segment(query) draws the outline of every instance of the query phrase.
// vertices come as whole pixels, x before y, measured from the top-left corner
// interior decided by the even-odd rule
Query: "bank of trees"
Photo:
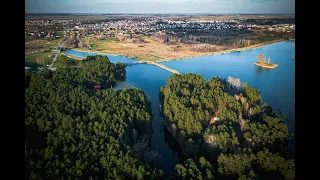
[[[184,164],[176,166],[176,176],[180,178],[207,179],[212,179],[213,176],[221,178],[242,179],[277,178],[284,179],[294,179],[295,172],[294,170],[295,166],[288,149],[288,128],[284,121],[276,114],[275,114],[270,106],[265,103],[262,106],[262,101],[259,90],[246,84],[239,79],[230,77],[226,80],[218,77],[214,77],[207,81],[201,75],[193,74],[174,74],[168,80],[166,84],[160,88],[160,100],[162,104],[163,114],[164,118],[169,122],[169,126],[174,126],[179,134],[189,146],[187,147],[193,147],[193,153],[194,159],[187,160]]]
[[[107,87],[113,83],[118,78],[125,78],[125,70],[122,64],[112,64],[106,57],[98,56],[94,57],[88,57],[77,67],[61,68],[54,72],[47,70],[37,73],[26,71],[25,78],[25,179],[146,179],[159,178],[162,173],[145,164],[133,150],[133,148],[140,138],[151,132],[151,114],[150,103],[142,90],[130,89],[115,91],[111,89],[101,90],[93,89],[91,85],[99,82]]]

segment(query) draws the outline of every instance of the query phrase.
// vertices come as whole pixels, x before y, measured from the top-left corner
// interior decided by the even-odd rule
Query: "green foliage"
[[[244,137],[248,139],[248,138],[252,139],[253,143],[260,148],[263,147],[267,147],[271,148],[274,144],[280,144],[284,142],[288,137],[288,130],[287,126],[280,117],[273,117],[265,115],[262,115],[262,120],[258,122],[252,122],[248,123],[245,127],[245,130]]]
[[[244,89],[243,96],[246,97],[250,104],[250,106],[255,105],[260,105],[262,101],[261,99],[260,92],[259,90],[253,87],[247,85]]]
[[[26,179],[145,179],[160,178],[161,172],[142,164],[136,157],[132,149],[135,142],[132,133],[135,128],[140,136],[151,132],[151,114],[150,103],[143,91],[136,89],[130,89],[115,91],[110,89],[104,90],[95,90],[89,84],[94,84],[101,78],[101,84],[108,85],[114,82],[116,75],[117,68],[121,69],[125,66],[113,65],[106,57],[99,56],[95,57],[87,57],[81,65],[81,68],[63,68],[53,72],[46,70],[38,74],[26,71],[25,78],[25,129],[26,133],[25,146],[25,172]]]
[[[266,149],[262,151],[259,151],[257,154],[256,163],[260,165],[262,169],[266,172],[273,172],[273,173],[277,172],[281,174],[281,175],[285,177],[285,179],[290,180],[295,179],[295,164],[293,160],[291,159],[287,160],[280,156],[276,154],[273,154]]]
[[[200,157],[198,161],[196,163],[193,159],[189,159],[185,160],[183,164],[177,164],[175,170],[176,168],[176,178],[179,179],[214,179],[213,174],[213,168],[211,164],[203,157]]]
[[[220,179],[270,179],[270,177],[276,179],[294,179],[294,161],[288,157],[288,128],[281,118],[273,112],[271,107],[266,104],[261,106],[261,96],[259,90],[242,82],[242,90],[230,89],[225,80],[218,77],[213,77],[207,83],[201,75],[191,74],[175,74],[170,77],[165,85],[160,88],[160,93],[159,97],[163,108],[163,115],[170,125],[174,123],[177,127],[177,131],[184,139],[186,143],[193,144],[194,152],[192,155],[196,158],[187,160],[182,164],[176,165],[176,176],[181,179],[209,179],[214,176]],[[200,155],[209,159],[209,162],[203,158],[197,159]],[[216,166],[216,172],[212,166]]]
[[[218,171],[220,176],[229,177],[229,178],[233,177],[233,178],[237,177],[240,179],[257,179],[257,177],[264,178],[262,177],[267,177],[270,179],[295,179],[295,164],[292,159],[286,160],[282,157],[276,154],[273,154],[266,149],[253,154],[248,155],[246,154],[230,154],[228,155],[220,154],[218,158]]]
[[[177,124],[178,128],[185,131],[188,137],[198,136],[204,131],[203,124],[212,118],[216,112],[221,120],[234,121],[236,120],[236,115],[233,111],[233,109],[239,109],[239,103],[236,103],[233,97],[224,92],[225,87],[223,82],[219,77],[215,77],[206,82],[204,78],[200,75],[190,74],[186,74],[182,75],[172,75],[167,82],[160,90],[160,99],[164,105],[164,116],[171,122]]]
[[[59,68],[57,69],[61,68],[72,67],[77,67],[80,62],[78,61],[80,60],[76,60],[68,57],[62,54],[59,54],[56,61],[54,62],[53,66]]]
[[[75,81],[77,84],[81,84],[87,87],[92,88],[96,85],[100,85],[105,88],[109,88],[115,85],[117,80],[125,80],[126,74],[125,65],[119,62],[115,64],[111,63],[107,56],[103,56],[99,55],[100,56],[88,56],[83,60],[76,63],[75,60],[69,59],[65,61],[60,61],[66,63],[68,62],[72,63],[68,65],[60,63],[61,67],[65,68],[58,68],[57,73],[66,81]]]
[[[254,155],[253,154],[249,155],[243,154],[227,154],[229,155],[220,154],[218,158],[218,166],[219,164],[218,170],[219,174],[223,176],[228,176],[228,175],[232,176],[237,175],[239,176],[246,173],[250,171],[251,167],[251,161],[255,160],[254,159]]]
[[[226,152],[231,149],[233,150],[234,149],[240,145],[238,138],[236,135],[236,133],[233,129],[232,126],[228,126],[224,124],[219,124],[221,125],[216,125],[212,127],[209,127],[205,132],[203,136],[204,136],[205,141],[208,145],[210,149],[215,150],[220,150],[225,153]]]

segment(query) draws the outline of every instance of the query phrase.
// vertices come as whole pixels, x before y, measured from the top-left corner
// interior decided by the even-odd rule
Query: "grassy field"
[[[55,54],[55,52],[51,51],[49,52],[42,52],[38,53],[30,54],[25,55],[25,66],[30,67],[31,67],[32,70],[37,70],[37,67],[41,67],[41,65],[36,62],[36,58],[38,58],[42,61],[43,59],[44,64],[47,65],[51,63]]]
[[[54,62],[53,67],[60,68],[69,67],[73,67],[78,65],[78,61],[80,61],[69,57],[65,55],[60,53],[58,56],[56,61]]]
[[[27,51],[39,49],[44,49],[52,47],[56,47],[60,45],[64,40],[64,38],[60,38],[60,39],[51,40],[43,39],[38,39],[25,42],[25,51]]]
[[[261,37],[265,40],[261,43],[247,47],[233,49],[223,46],[216,46],[215,51],[205,52],[198,52],[193,50],[194,46],[193,44],[188,44],[178,43],[171,45],[165,44],[154,40],[147,36],[145,36],[144,39],[145,43],[131,43],[125,39],[121,41],[112,39],[104,40],[91,40],[91,45],[95,48],[90,49],[86,47],[84,48],[79,48],[76,50],[85,51],[103,53],[114,54],[124,56],[135,59],[140,60],[163,61],[168,60],[189,58],[206,55],[215,54],[234,51],[239,51],[257,47],[271,43],[281,41],[281,40],[273,38],[269,38]]]
[[[152,60],[156,61],[163,60],[176,59],[190,57],[197,55],[204,55],[208,53],[196,52],[192,51],[193,45],[180,43],[173,45],[169,45],[153,40],[149,37],[145,37],[145,43],[131,43],[125,40],[121,41],[111,40],[91,40],[91,44],[95,46],[94,51],[102,53],[107,53],[120,55],[132,58],[139,60]],[[78,48],[78,50],[89,51],[93,51],[87,48],[81,48],[83,49]],[[179,46],[179,48],[175,47]],[[221,49],[224,47],[220,47]]]

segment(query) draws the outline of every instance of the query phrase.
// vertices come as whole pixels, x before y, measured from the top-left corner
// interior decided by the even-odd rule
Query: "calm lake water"
[[[227,78],[228,76],[237,77],[242,81],[246,81],[250,85],[255,87],[261,90],[262,100],[272,106],[274,112],[278,113],[277,109],[279,109],[287,116],[288,122],[289,133],[294,133],[295,123],[295,61],[291,60],[295,55],[295,42],[281,42],[250,50],[239,52],[233,52],[224,54],[207,56],[174,61],[161,62],[166,66],[177,70],[182,73],[193,73],[202,74],[207,80],[214,76],[218,76],[222,78]],[[145,92],[151,100],[153,113],[152,126],[154,132],[152,138],[152,149],[157,151],[159,155],[159,160],[156,165],[166,173],[170,173],[174,171],[175,165],[184,159],[183,155],[168,132],[164,131],[163,120],[160,116],[159,111],[159,88],[164,85],[172,73],[153,65],[145,64],[139,64],[127,67],[127,80]],[[265,69],[254,65],[256,57],[260,53],[264,54],[266,58],[270,58],[272,62],[279,65],[276,69]],[[110,61],[114,63],[119,61],[125,63],[136,61],[135,60],[120,56],[108,55]],[[87,53],[70,50],[66,50],[67,54],[84,58],[88,55],[96,55],[93,53]]]

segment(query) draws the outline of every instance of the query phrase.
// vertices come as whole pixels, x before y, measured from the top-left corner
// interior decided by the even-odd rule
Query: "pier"
[[[174,69],[170,68],[169,68],[166,66],[162,64],[156,63],[158,62],[150,61],[137,61],[135,62],[127,63],[123,63],[127,66],[129,66],[137,64],[152,64],[159,67],[164,69],[170,72],[177,74],[181,74],[180,72]]]

